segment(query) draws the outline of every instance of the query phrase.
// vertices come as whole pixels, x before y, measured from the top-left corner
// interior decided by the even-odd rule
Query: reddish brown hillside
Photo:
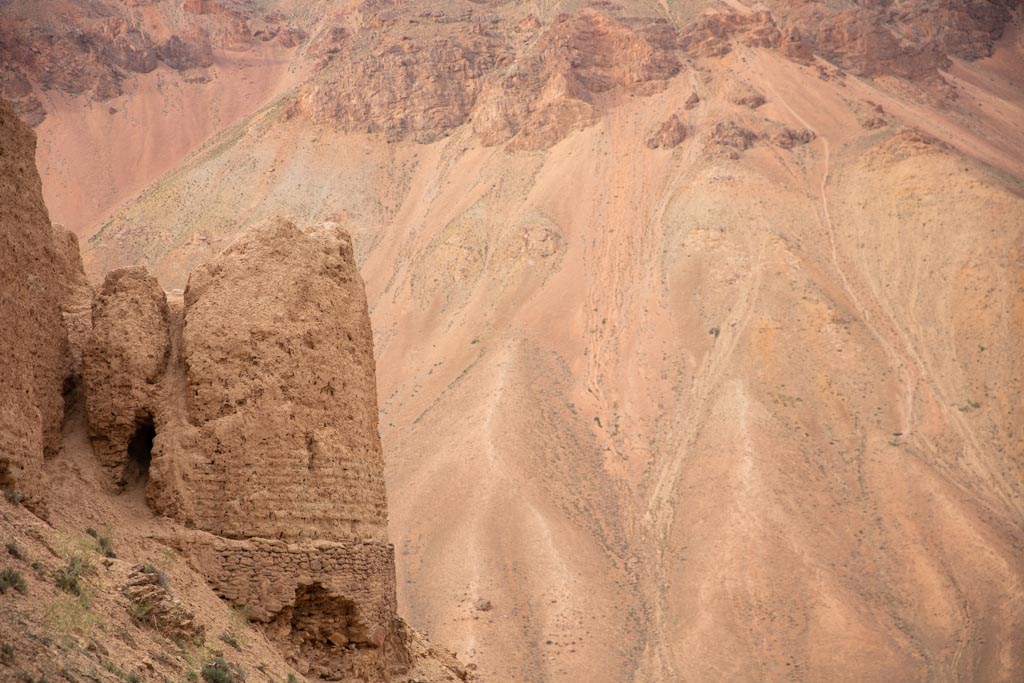
[[[220,131],[104,221],[89,220],[85,264],[93,277],[143,262],[167,290],[184,286],[188,274],[269,217],[283,214],[302,224],[339,223],[351,234],[373,324],[382,438],[400,609],[493,680],[1017,680],[1024,672],[1016,635],[1024,628],[1024,400],[1022,214],[1024,210],[1024,59],[1019,3],[999,0],[749,2],[697,0],[537,3],[331,2],[305,13],[297,2],[274,7],[309,36],[287,59],[295,66],[272,102]],[[117,117],[80,96],[39,128],[45,144],[87,129],[97,149],[113,149]],[[225,100],[256,90],[244,77],[225,76],[201,87]],[[177,131],[142,125],[153,145],[183,150]],[[120,100],[134,108],[158,102],[141,86]],[[47,188],[60,188],[70,170],[43,174]],[[206,100],[184,97],[184,113]]]

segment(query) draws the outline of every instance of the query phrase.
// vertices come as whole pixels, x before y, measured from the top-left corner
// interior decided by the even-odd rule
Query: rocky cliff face
[[[468,122],[486,145],[511,143],[510,149],[544,149],[564,138],[570,131],[593,124],[616,97],[656,93],[692,59],[724,56],[738,46],[778,50],[794,60],[811,63],[817,56],[863,77],[892,76],[934,85],[942,81],[939,71],[950,65],[950,57],[974,59],[989,55],[1018,0],[979,0],[969,3],[877,3],[771,2],[768,9],[741,11],[710,2],[708,11],[684,23],[635,13],[637,6],[593,2],[579,12],[556,15],[543,22],[518,3],[482,9],[467,1],[429,12],[415,4],[362,5],[358,19],[314,37],[313,47],[321,56],[318,71],[290,104],[290,115],[333,124],[347,131],[379,133],[391,142],[408,138],[430,143]]]
[[[677,6],[644,0],[586,3],[568,8],[454,0],[441,7],[424,0],[405,2],[200,0],[135,3],[122,0],[17,0],[0,6],[0,91],[28,121],[39,125],[49,113],[55,144],[39,155],[44,174],[55,177],[45,195],[55,218],[85,237],[106,223],[106,213],[170,169],[214,133],[272,102],[300,122],[330,125],[341,131],[372,134],[386,141],[435,142],[466,126],[486,144],[522,150],[546,149],[633,97],[657,93],[677,73],[689,73],[696,61],[751,48],[770,50],[805,65],[824,60],[861,78],[910,81],[920,96],[944,102],[959,96],[943,74],[953,58],[974,59],[988,55],[1019,4],[1018,0],[877,3],[775,1],[759,5],[702,0]],[[103,145],[108,134],[143,152],[139,155]],[[74,111],[89,111],[89,125],[74,127]],[[152,146],[140,132],[141,123],[162,142]]]
[[[990,55],[994,41],[1001,35],[1015,8],[1020,6],[1019,0],[984,0],[928,2],[897,2],[883,0],[869,3],[842,2],[838,3],[813,2],[809,3],[772,2],[771,6],[787,36],[786,51],[795,57],[817,55],[863,76],[893,75],[905,78],[933,80],[939,78],[938,70],[949,66],[951,57],[976,59]]]
[[[571,131],[592,124],[607,104],[617,96],[652,94],[665,88],[666,81],[680,71],[680,61],[674,51],[677,35],[665,20],[633,20],[610,17],[595,11],[585,11],[575,15],[561,15],[526,47],[515,64],[493,76],[474,112],[474,129],[486,145],[510,142],[513,149],[543,149],[562,139]]]
[[[211,77],[204,70],[214,65],[214,48],[243,51],[271,40],[294,47],[306,34],[277,15],[261,13],[254,2],[205,1],[180,3],[169,0],[141,3],[112,0],[64,0],[44,4],[19,0],[5,3],[0,12],[0,92],[28,122],[36,126],[47,114],[39,98],[40,92],[51,91],[102,102],[123,94],[127,83],[139,75],[149,73],[163,65],[182,75],[185,80],[202,80]]]
[[[388,140],[434,141],[469,122],[487,145],[503,144],[512,140],[516,149],[540,149],[552,145],[574,129],[592,124],[612,95],[650,94],[663,88],[666,80],[680,71],[680,61],[675,51],[678,36],[666,20],[623,17],[589,9],[579,13],[558,15],[547,25],[518,5],[490,8],[485,12],[471,2],[458,2],[442,10],[418,11],[416,7],[399,4],[379,8],[367,5],[358,31],[339,29],[314,38],[314,48],[323,54],[317,75],[306,84],[290,106],[290,115],[333,124],[350,131],[380,133]]]

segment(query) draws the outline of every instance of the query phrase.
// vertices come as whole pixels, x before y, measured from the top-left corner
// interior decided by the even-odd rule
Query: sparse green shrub
[[[288,683],[298,683],[298,678],[293,673],[289,673],[288,676],[288,680],[287,678]]]
[[[0,594],[3,594],[12,588],[22,594],[27,593],[27,585],[20,573],[13,569],[9,568],[0,569]]]
[[[13,644],[4,642],[0,647],[0,663],[11,664],[14,662],[15,648]]]
[[[720,329],[717,327],[713,327],[709,329],[709,334],[717,339],[719,337],[720,333]]]
[[[229,645],[235,649],[240,651],[241,647],[238,641],[231,633],[225,633],[220,636],[220,640],[224,642]]]
[[[130,673],[123,670],[111,660],[107,659],[101,659],[101,664],[105,669],[119,678],[130,683],[142,683],[142,677],[137,673]]]
[[[982,406],[978,401],[970,400],[965,403],[967,410],[975,410],[980,408]]]
[[[5,499],[10,503],[14,505],[18,505],[24,500],[24,496],[12,488],[4,488],[3,491]]]
[[[235,679],[232,673],[232,667],[223,658],[217,657],[213,662],[203,667],[201,675],[205,683],[234,683]]]
[[[42,576],[44,572],[44,565],[40,561],[36,560],[31,563],[31,568],[38,574],[36,575]]]
[[[164,573],[153,565],[151,564],[147,564],[142,567],[141,572],[146,574],[155,575],[160,586],[166,590],[169,589],[168,581]]]
[[[199,683],[199,675],[193,670],[189,671],[186,677],[189,683]]]
[[[45,606],[44,614],[48,631],[59,639],[72,636],[81,637],[89,637],[99,620],[97,616],[91,610],[87,593],[83,587],[83,595],[78,597],[67,595],[58,596]]]
[[[66,566],[55,571],[55,579],[58,586],[63,590],[79,597],[82,593],[82,580],[92,574],[94,570],[92,566],[87,559],[81,556],[73,556],[68,559]]]
[[[22,683],[50,683],[49,679],[43,676],[38,679],[36,679],[31,675],[23,671],[20,675],[20,679]]]
[[[100,551],[105,557],[112,558],[116,558],[117,556],[108,537],[102,536],[97,539]]]
[[[25,557],[23,552],[16,542],[7,542],[5,546],[10,556],[20,560],[24,559]]]
[[[97,541],[99,552],[106,557],[111,558],[116,558],[117,556],[112,547],[111,540],[106,536],[101,536],[95,528],[90,527],[86,529],[85,533]]]

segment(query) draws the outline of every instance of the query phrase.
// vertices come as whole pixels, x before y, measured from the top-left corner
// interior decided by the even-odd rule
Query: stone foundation
[[[262,624],[267,634],[299,671],[309,676],[333,680],[381,680],[389,671],[409,659],[395,616],[394,547],[369,541],[294,543],[268,539],[233,540],[212,536],[193,545],[190,552],[217,594],[243,609],[250,620]]]

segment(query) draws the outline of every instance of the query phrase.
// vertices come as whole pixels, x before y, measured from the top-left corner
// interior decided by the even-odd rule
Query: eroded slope
[[[1015,679],[1023,666],[1012,640],[1022,625],[1022,481],[1019,427],[1024,361],[1013,340],[1020,336],[1022,121],[1021,42],[1002,3],[946,3],[930,16],[921,4],[782,4],[757,12],[735,2],[700,15],[701,3],[670,3],[667,16],[658,6],[598,7],[519,20],[515,3],[469,14],[419,16],[411,4],[358,15],[315,77],[290,97],[226,132],[116,216],[86,255],[94,272],[145,259],[167,286],[263,217],[282,211],[306,222],[334,219],[352,231],[373,320],[401,605],[422,625],[497,680],[849,679]],[[832,28],[804,39],[822,21]]]

